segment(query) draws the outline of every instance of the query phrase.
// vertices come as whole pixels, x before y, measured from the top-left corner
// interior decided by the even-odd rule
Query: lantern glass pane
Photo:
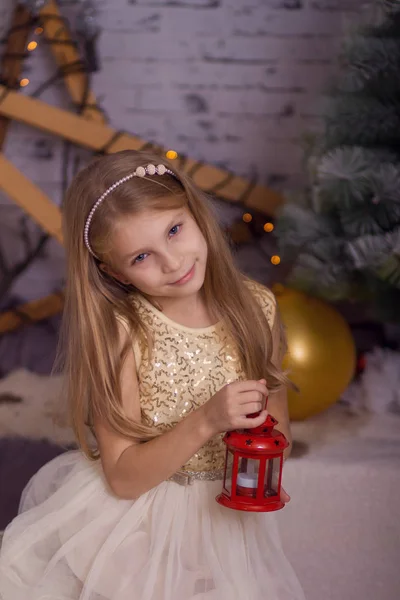
[[[225,478],[224,483],[224,487],[227,492],[227,493],[231,494],[232,488],[232,474],[234,457],[232,452],[228,450],[226,460]]]
[[[238,465],[238,473],[237,477],[236,494],[240,496],[252,497],[256,498],[257,493],[259,466],[259,460],[256,459],[240,457]]]
[[[264,491],[265,497],[270,497],[278,495],[278,491],[280,470],[281,458],[277,457],[272,459],[267,460],[266,467],[265,476]]]

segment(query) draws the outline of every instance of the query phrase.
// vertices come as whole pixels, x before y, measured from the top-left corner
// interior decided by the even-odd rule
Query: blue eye
[[[174,236],[175,235],[180,231],[181,225],[182,224],[178,224],[176,225],[170,229],[169,234],[170,236]]]
[[[147,256],[148,255],[144,253],[139,255],[134,259],[133,264],[143,262],[144,260]]]

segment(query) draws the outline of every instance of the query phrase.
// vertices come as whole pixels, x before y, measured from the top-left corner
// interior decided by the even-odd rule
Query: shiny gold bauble
[[[289,369],[290,379],[300,388],[300,393],[290,390],[288,396],[290,419],[295,420],[302,420],[324,410],[337,401],[352,379],[356,364],[356,353],[355,344],[349,326],[339,312],[327,303],[298,291],[277,284],[273,289],[277,299],[282,319],[286,329],[288,345],[288,353],[285,359],[285,368]]]

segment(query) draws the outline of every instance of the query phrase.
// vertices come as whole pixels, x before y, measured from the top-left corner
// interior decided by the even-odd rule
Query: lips
[[[173,283],[172,285],[181,285],[186,283],[191,280],[194,274],[195,269],[195,265],[193,265],[189,271],[181,278]]]

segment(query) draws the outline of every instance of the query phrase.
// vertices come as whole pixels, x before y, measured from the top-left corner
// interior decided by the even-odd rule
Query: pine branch
[[[279,243],[283,245],[287,244],[297,246],[303,246],[306,241],[312,241],[324,237],[333,235],[333,224],[330,218],[313,212],[310,208],[306,208],[293,204],[287,204],[281,209],[275,232]]]
[[[399,254],[391,254],[387,259],[376,271],[377,276],[382,280],[390,284],[394,287],[400,290],[400,258]]]
[[[337,265],[331,264],[327,264],[323,261],[319,261],[315,256],[307,254],[301,254],[290,276],[289,281],[292,285],[310,293],[323,297],[331,301],[338,301],[348,297],[352,286],[351,279],[348,272]]]
[[[366,88],[367,92],[374,84],[374,82],[379,81],[380,85],[394,86],[397,90],[400,86],[399,80],[397,76],[400,62],[400,49],[399,40],[358,35],[347,44],[342,63],[343,70],[337,84],[337,88],[343,92],[359,92]]]
[[[352,145],[372,147],[381,146],[387,149],[391,147],[400,148],[400,116],[397,100],[388,97],[384,103],[372,97],[367,97],[360,94],[354,95],[338,94],[331,98],[331,103],[326,116],[326,128],[325,137],[327,150],[335,147]]]
[[[374,152],[357,147],[345,147],[335,149],[322,157],[317,168],[319,188],[319,205],[324,211],[335,207],[344,232],[347,237],[353,237],[366,234],[383,233],[390,230],[394,224],[400,220],[400,163],[380,162],[395,157],[389,153]]]
[[[281,213],[275,228],[282,259],[296,261],[289,280],[297,287],[331,300],[354,299],[372,303],[376,315],[400,319],[400,308],[394,311],[390,305],[390,299],[397,298],[400,307],[400,20],[400,0],[385,0],[386,15],[375,13],[375,23],[363,29],[345,43],[341,64],[342,70],[341,76],[331,90],[325,110],[325,130],[309,163],[309,184],[306,201],[301,199],[302,206],[287,205]]]
[[[354,268],[359,269],[373,268],[374,270],[386,262],[388,258],[392,256],[396,253],[400,253],[400,227],[397,228],[391,232],[380,235],[367,235],[356,239],[346,244],[346,252],[353,262]]]

